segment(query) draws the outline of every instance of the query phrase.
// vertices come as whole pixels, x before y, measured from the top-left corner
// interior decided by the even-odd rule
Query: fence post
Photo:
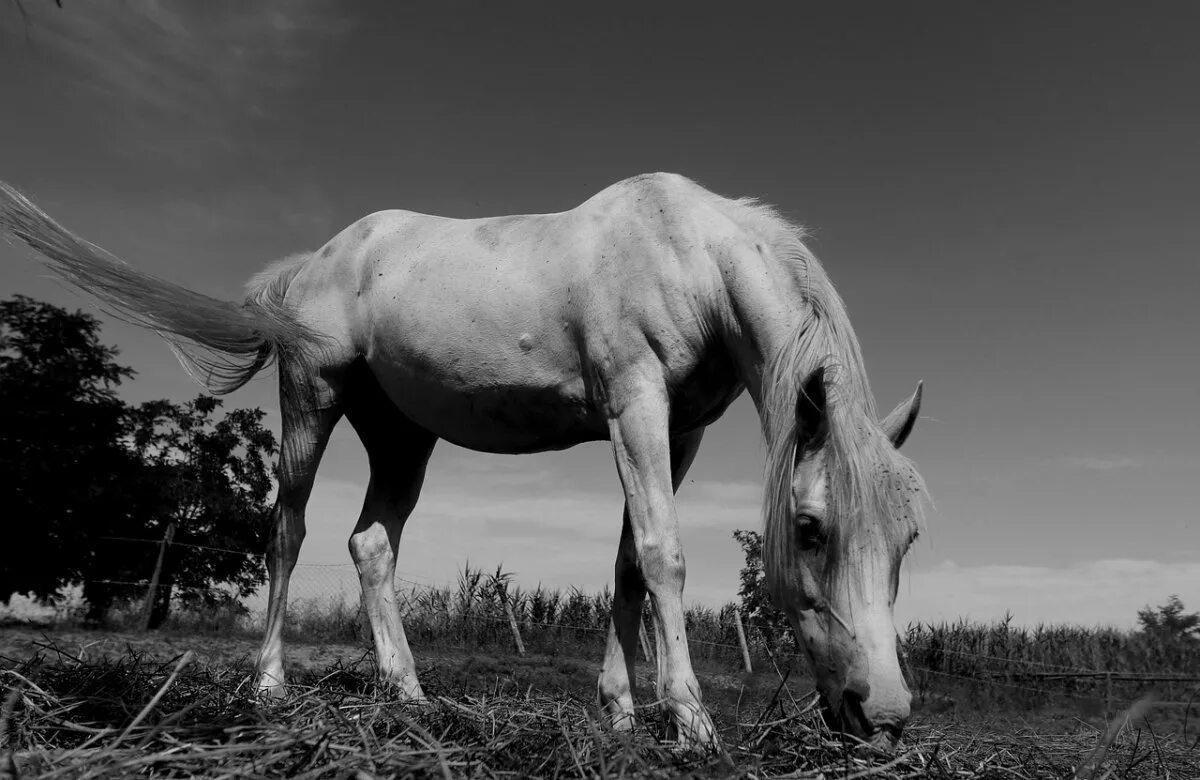
[[[743,658],[745,673],[752,673],[752,665],[740,612],[734,609],[735,622],[735,626]]]
[[[1106,716],[1113,711],[1113,691],[1112,686],[1113,676],[1111,671],[1105,672],[1105,714]]]
[[[519,657],[525,655],[525,649],[519,629],[515,614],[507,595],[506,588],[499,588],[498,591],[501,601],[505,609],[513,636]]]
[[[176,524],[172,521],[168,525],[161,541],[156,563],[149,585],[143,608],[141,624],[141,632],[149,631],[155,597],[164,563],[166,550],[172,543],[176,528]]]
[[[639,640],[643,654],[645,660],[648,662],[652,660],[649,640],[646,632],[644,620],[639,620]]]

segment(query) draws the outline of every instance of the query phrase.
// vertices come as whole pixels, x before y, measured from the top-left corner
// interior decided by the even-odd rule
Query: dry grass
[[[0,721],[0,776],[66,778],[127,776],[314,777],[677,777],[1070,778],[1184,778],[1197,776],[1200,747],[1181,736],[1157,736],[1134,722],[1105,731],[1081,726],[1054,734],[1029,728],[997,729],[972,718],[919,717],[895,756],[881,756],[843,743],[823,727],[810,695],[777,679],[713,678],[705,682],[725,748],[720,754],[681,753],[662,739],[663,729],[649,709],[639,730],[630,737],[611,733],[599,724],[591,699],[595,663],[563,658],[503,659],[473,657],[437,660],[421,668],[429,705],[402,704],[374,683],[368,663],[340,664],[301,675],[286,697],[261,704],[254,700],[248,664],[198,661],[190,653],[171,659],[135,652],[83,660],[47,645],[32,658],[4,663],[5,698]]]

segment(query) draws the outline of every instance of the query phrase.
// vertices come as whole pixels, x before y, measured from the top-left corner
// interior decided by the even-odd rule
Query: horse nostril
[[[903,725],[895,723],[885,723],[877,725],[877,733],[885,735],[894,743],[899,742],[903,731]]]
[[[855,697],[858,703],[861,704],[869,699],[871,691],[870,684],[864,679],[856,679],[852,678],[847,684],[844,690],[844,695]]]
[[[898,743],[902,734],[906,715],[896,720],[894,714],[885,715],[874,711],[868,704],[864,691],[870,689],[865,684],[861,686],[848,686],[844,689],[839,721],[841,730],[867,740],[880,747],[892,748]]]
[[[864,711],[863,705],[866,699],[862,692],[854,687],[847,687],[843,692],[841,712],[841,729],[858,737],[867,738],[873,733],[873,728]]]

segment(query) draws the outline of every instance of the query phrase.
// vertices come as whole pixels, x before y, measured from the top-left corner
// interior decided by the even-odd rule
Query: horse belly
[[[398,408],[412,421],[451,443],[473,450],[496,453],[517,454],[563,449],[584,442],[607,438],[607,430],[601,417],[595,414],[587,400],[582,379],[540,383],[527,381],[481,382],[463,383],[455,379],[393,365],[370,366],[385,391]]]

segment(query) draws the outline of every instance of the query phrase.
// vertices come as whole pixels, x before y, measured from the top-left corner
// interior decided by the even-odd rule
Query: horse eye
[[[801,513],[797,518],[799,545],[802,550],[811,550],[827,541],[824,529],[819,519],[812,515]]]

